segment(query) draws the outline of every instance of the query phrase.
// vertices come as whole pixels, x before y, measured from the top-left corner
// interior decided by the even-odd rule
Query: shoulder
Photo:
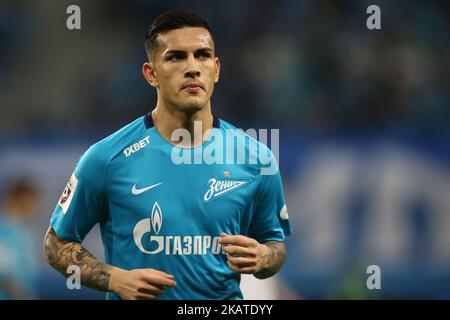
[[[105,171],[108,164],[111,160],[121,154],[126,147],[135,142],[136,138],[141,134],[144,127],[143,117],[140,117],[110,135],[90,146],[81,157],[78,163],[77,167],[79,167],[86,171],[92,171],[97,174]]]

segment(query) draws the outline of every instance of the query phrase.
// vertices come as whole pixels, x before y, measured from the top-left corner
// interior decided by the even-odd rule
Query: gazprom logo
[[[139,250],[146,254],[157,254],[163,252],[167,255],[206,255],[209,251],[213,254],[225,254],[222,250],[222,246],[219,242],[220,236],[213,237],[209,235],[179,236],[167,235],[163,236],[159,234],[162,228],[163,222],[163,213],[159,204],[156,201],[153,205],[150,217],[140,220],[135,226],[133,232],[134,241]],[[145,236],[150,232],[150,238]]]
[[[154,254],[158,253],[162,251],[164,247],[164,240],[162,236],[158,236],[162,226],[162,212],[159,203],[155,202],[152,209],[151,216],[151,220],[148,218],[140,220],[136,225],[133,232],[134,241],[138,248],[143,252],[147,254]],[[157,245],[156,249],[150,250],[145,249],[142,243],[142,239],[144,234],[150,232],[152,225],[156,235],[150,235],[150,242],[156,243]]]
[[[156,235],[158,235],[161,229],[162,223],[162,216],[161,209],[156,201],[155,203],[152,210],[151,217],[151,223],[154,231]]]

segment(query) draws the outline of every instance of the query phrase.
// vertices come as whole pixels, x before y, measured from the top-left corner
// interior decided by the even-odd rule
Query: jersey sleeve
[[[87,234],[95,224],[101,220],[106,211],[106,185],[105,181],[107,160],[105,160],[104,153],[100,151],[98,147],[94,145],[87,150],[84,155],[80,158],[70,179],[62,194],[60,199],[54,210],[50,223],[58,236],[65,240],[77,241],[81,243]]]
[[[290,223],[285,200],[280,172],[277,165],[276,170],[273,174],[261,175],[260,188],[255,200],[256,201],[254,213],[249,228],[249,236],[262,243],[269,241],[277,241],[281,242],[285,240],[285,237],[291,235],[292,231],[292,227]],[[276,161],[273,155],[273,161]]]

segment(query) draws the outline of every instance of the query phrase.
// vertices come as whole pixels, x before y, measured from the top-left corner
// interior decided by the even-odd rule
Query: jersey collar
[[[146,129],[149,129],[155,126],[154,125],[151,115],[150,111],[149,113],[145,114],[144,119],[144,121]],[[212,123],[213,128],[215,128],[219,129],[220,127],[220,123],[219,118],[213,115],[213,125]]]

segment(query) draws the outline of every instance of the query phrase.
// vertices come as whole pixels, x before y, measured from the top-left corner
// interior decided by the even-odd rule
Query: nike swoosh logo
[[[140,189],[136,188],[136,184],[134,184],[131,191],[133,195],[138,195],[149,190],[162,184],[162,182],[156,184],[143,188]]]

